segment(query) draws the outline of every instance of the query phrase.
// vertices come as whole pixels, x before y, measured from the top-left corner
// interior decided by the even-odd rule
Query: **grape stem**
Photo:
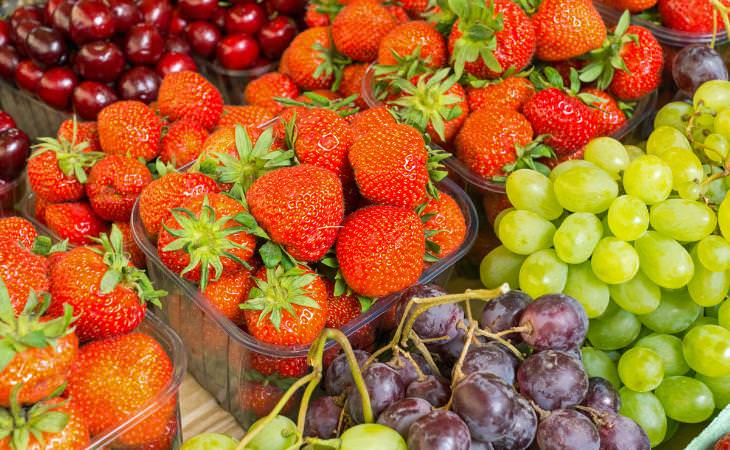
[[[543,409],[539,406],[532,400],[528,398],[528,401],[536,412],[541,420],[543,420],[549,416],[550,412],[547,411]]]
[[[730,17],[729,19],[730,8],[726,7],[720,0],[710,0],[710,2],[723,21],[727,33],[730,34]],[[716,15],[713,15],[713,37],[711,47],[714,48],[716,38],[717,28],[716,24],[717,20]]]
[[[419,365],[408,351],[404,351],[400,349],[395,349],[394,356],[391,360],[391,365],[398,367],[402,367],[402,363],[401,359],[396,356],[402,354],[405,358],[409,360],[412,365],[418,376],[418,380],[421,381],[425,379],[426,377]]]
[[[578,405],[573,408],[585,412],[590,416],[594,423],[600,427],[602,427],[606,425],[605,415],[600,412],[600,411],[593,408],[588,407],[580,405]]]
[[[443,408],[445,410],[450,410],[453,400],[453,393],[457,384],[465,377],[462,369],[465,358],[470,348],[476,331],[478,327],[478,322],[471,320],[465,335],[465,343],[457,361],[454,366],[451,387],[451,394],[447,403]]]

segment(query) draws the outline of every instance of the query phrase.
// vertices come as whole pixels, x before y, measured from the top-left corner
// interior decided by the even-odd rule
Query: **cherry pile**
[[[11,182],[19,177],[25,167],[27,159],[30,153],[30,142],[29,138],[22,130],[18,129],[14,120],[8,113],[0,110],[0,192],[4,185]]]

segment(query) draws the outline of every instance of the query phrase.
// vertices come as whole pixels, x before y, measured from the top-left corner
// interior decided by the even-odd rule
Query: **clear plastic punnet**
[[[263,75],[276,69],[278,62],[272,62],[267,64],[244,70],[231,70],[223,68],[219,64],[200,58],[194,58],[198,67],[198,71],[215,86],[220,92],[226,105],[239,105],[243,104],[243,91],[249,82]]]

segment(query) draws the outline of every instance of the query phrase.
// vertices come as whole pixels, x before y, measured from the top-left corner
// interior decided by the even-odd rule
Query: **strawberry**
[[[328,89],[316,89],[310,91],[304,92],[294,99],[295,101],[309,104],[314,104],[314,101],[312,99],[312,94],[326,99],[335,102],[333,101],[342,100],[339,94]],[[343,69],[343,81],[345,76],[344,73],[352,64]]]
[[[0,319],[0,341],[4,350],[3,358],[0,362],[0,406],[10,407],[11,393],[16,386],[15,401],[20,404],[33,404],[51,395],[64,384],[78,350],[78,340],[70,325],[73,319],[73,311],[71,307],[66,307],[62,316],[56,319],[42,318],[51,300],[45,292],[40,298],[32,290],[20,315],[14,313],[10,297],[4,282],[0,278],[0,309],[10,312]]]
[[[410,210],[393,206],[370,206],[356,211],[347,217],[340,231],[336,247],[336,254],[342,275],[349,286],[358,294],[370,297],[377,297],[390,294],[410,286],[418,281],[424,267],[425,241],[424,228],[417,214]]]
[[[389,14],[395,18],[397,24],[403,24],[411,21],[407,11],[401,6],[397,4],[385,4],[384,6],[386,10]]]
[[[356,141],[350,148],[349,159],[354,171],[355,180],[363,196],[370,202],[412,208],[422,202],[426,196],[426,189],[429,179],[427,164],[428,152],[421,134],[414,128],[407,125],[398,124],[373,130]]]
[[[73,203],[60,203],[48,205],[45,214],[46,224],[51,231],[61,239],[67,239],[71,244],[80,245],[90,244],[93,237],[97,237],[101,233],[108,231],[109,225],[95,213],[91,206],[86,202],[75,202]]]
[[[128,253],[130,261],[136,268],[146,268],[146,257],[143,251],[138,246],[134,240],[132,230],[129,222],[114,222],[113,226],[115,226],[121,231],[124,251]]]
[[[368,68],[367,64],[361,63],[355,63],[347,66],[343,69],[341,82],[338,91],[339,94],[344,98],[356,95],[357,97],[354,102],[357,107],[361,110],[364,110],[368,108],[367,103],[362,99],[363,79]]]
[[[711,33],[714,28],[713,18],[716,14],[714,6],[709,0],[659,0],[657,3],[658,9],[663,25],[673,30],[682,31],[693,33]],[[720,3],[726,7],[730,7],[730,1],[726,0],[720,0]]]
[[[252,286],[251,272],[247,270],[240,270],[235,272],[223,275],[218,279],[209,283],[203,293],[204,295],[214,308],[238,326],[245,326],[244,314],[240,306],[248,297],[249,291]]]
[[[356,61],[367,62],[374,61],[378,55],[378,49],[381,41],[398,23],[385,7],[376,1],[368,0],[356,0],[347,4],[337,15],[333,20],[331,29],[332,37],[336,49],[344,55]]]
[[[171,384],[173,373],[173,365],[164,349],[154,338],[138,332],[92,342],[81,348],[68,380],[67,395],[72,398],[86,419],[91,434],[95,435],[119,425],[146,406]],[[155,407],[153,411],[136,425],[117,438],[114,444],[123,447],[141,445],[158,440],[170,431],[169,423],[175,413],[176,397],[172,396]]]
[[[107,106],[101,110],[98,116],[98,129],[100,142],[103,150],[108,154],[137,158],[141,158],[148,162],[153,159],[159,154],[159,145],[162,129],[162,121],[147,105],[138,101],[120,101]]]
[[[719,440],[717,442],[715,445],[714,450],[730,450],[730,434],[727,434]]]
[[[447,54],[446,43],[442,35],[436,30],[434,26],[424,21],[412,21],[397,26],[388,33],[382,40],[378,49],[377,64],[382,65],[397,65],[401,59],[417,54],[417,58],[421,59],[426,66],[435,69],[443,67],[447,60]]]
[[[632,13],[638,13],[646,10],[651,8],[655,6],[658,0],[602,0],[602,3],[620,11],[628,10]]]
[[[488,178],[503,175],[505,165],[515,162],[517,157],[516,150],[517,145],[526,145],[533,140],[533,129],[526,117],[512,109],[501,109],[483,108],[471,114],[464,123],[455,140],[456,155],[468,168],[480,176]]]
[[[344,202],[341,182],[334,173],[322,168],[309,164],[277,169],[264,175],[253,183],[247,193],[247,198],[251,213],[273,242],[282,245],[289,254],[298,260],[315,262],[321,259],[334,243],[344,215]]]
[[[353,320],[361,315],[363,311],[363,307],[359,300],[356,296],[346,292],[339,295],[335,295],[335,287],[333,283],[328,280],[325,280],[328,296],[328,312],[326,324],[327,328],[341,329]],[[354,348],[366,348],[375,342],[375,327],[372,323],[364,326],[348,337]]]
[[[71,305],[78,317],[76,324],[76,333],[81,341],[101,339],[130,332],[138,326],[144,317],[147,301],[158,303],[157,298],[167,294],[163,291],[155,291],[145,273],[131,265],[123,249],[122,234],[117,228],[113,227],[109,235],[104,234],[97,241],[99,245],[94,247],[77,247],[59,257],[51,268],[51,288],[52,302],[48,311],[49,315],[56,317],[62,315],[66,304]]]
[[[86,185],[86,192],[91,206],[96,214],[103,219],[109,221],[129,221],[133,205],[142,190],[152,181],[152,175],[146,165],[135,159],[113,155],[108,155],[97,163],[90,171]]]
[[[213,179],[201,173],[182,173],[172,172],[164,175],[150,183],[142,192],[139,199],[139,207],[140,217],[147,232],[152,236],[156,236],[160,229],[162,221],[170,214],[170,210],[176,207],[186,198],[212,192],[219,192],[219,187]]]
[[[426,12],[429,8],[429,0],[404,0],[400,2],[407,11],[414,16],[418,16]]]
[[[422,220],[424,220],[424,228],[432,233],[428,240],[434,245],[433,257],[442,258],[448,256],[459,248],[465,239],[467,230],[464,216],[459,206],[454,199],[450,195],[440,191],[438,197],[432,197],[420,213]]]
[[[218,89],[198,73],[189,71],[183,71],[168,74],[164,77],[160,85],[158,97],[158,107],[161,114],[174,121],[183,118],[188,118],[210,130],[218,124],[223,108],[223,99]]]
[[[33,253],[16,239],[0,239],[0,277],[6,285],[14,312],[18,314],[22,311],[31,292],[48,292],[50,284],[48,274],[48,263],[45,257]]]
[[[473,112],[486,107],[495,108],[506,108],[521,111],[523,106],[531,97],[535,92],[535,87],[527,77],[511,76],[504,79],[486,85],[481,87],[466,87],[466,93],[470,111]]]
[[[208,132],[205,127],[189,119],[183,119],[172,123],[167,128],[167,132],[162,138],[161,143],[160,160],[167,164],[171,164],[177,168],[181,167],[195,160],[199,155],[203,144],[208,136]]]
[[[24,409],[17,405],[8,409],[0,409],[0,415],[5,419],[0,426],[0,448],[16,450],[50,450],[54,449],[73,450],[83,450],[90,447],[90,437],[86,422],[81,412],[73,401],[52,398]]]
[[[348,153],[353,141],[353,134],[349,123],[335,112],[324,108],[314,108],[303,111],[297,115],[295,123],[296,129],[294,139],[294,150],[299,161],[304,164],[312,164],[330,171],[342,179],[343,183],[352,179],[352,172],[348,159]]]
[[[246,323],[250,334],[258,340],[275,345],[295,345],[308,344],[314,341],[324,327],[327,315],[327,295],[324,283],[318,275],[305,266],[301,265],[285,270],[280,264],[273,268],[262,267],[257,272],[254,279],[255,286],[250,290],[249,299],[241,306],[244,310]]]
[[[40,197],[36,197],[34,203],[33,207],[34,211],[33,210],[34,216],[39,222],[45,224],[45,213],[47,206],[51,203],[46,200]]]
[[[229,274],[244,268],[250,268],[249,262],[253,255],[256,244],[254,236],[242,230],[234,217],[245,212],[244,206],[236,200],[226,195],[215,193],[207,193],[186,199],[171,211],[171,215],[163,222],[158,241],[158,253],[162,262],[173,271],[192,281],[199,282],[202,290],[206,290],[209,280],[218,280],[223,274]]]
[[[487,191],[483,194],[482,203],[488,222],[494,227],[495,220],[500,213],[505,210],[513,207],[506,194],[497,192]],[[478,233],[478,240],[484,233]],[[480,257],[477,264],[481,261]]]
[[[281,110],[282,106],[273,99],[278,98],[295,98],[300,94],[299,89],[296,84],[288,75],[275,72],[270,72],[250,82],[244,90],[243,95],[244,102],[253,105],[265,107],[273,110],[277,112]]]
[[[448,2],[458,19],[453,25],[449,35],[448,46],[450,56],[456,75],[460,77],[464,71],[479,78],[497,78],[509,70],[520,71],[531,63],[536,47],[536,36],[532,21],[516,2],[509,0],[486,0],[482,1],[457,0]]]
[[[598,128],[596,136],[610,136],[622,127],[627,121],[627,116],[615,98],[606,92],[596,88],[585,88],[582,92],[587,93],[596,97],[603,101],[595,101],[590,104],[594,109],[594,113],[597,117]]]
[[[309,370],[309,366],[306,357],[302,357],[284,358],[274,357],[255,352],[251,352],[250,357],[251,368],[265,376],[270,376],[292,378],[299,378],[305,375]]]
[[[537,39],[536,57],[545,61],[557,61],[570,59],[584,54],[601,46],[606,38],[607,34],[606,27],[600,15],[591,2],[584,0],[543,0],[532,17]]]
[[[19,243],[27,249],[31,249],[38,234],[33,224],[26,219],[15,216],[0,218],[0,239],[7,239]]]
[[[329,56],[332,52],[329,27],[316,27],[305,30],[296,36],[282,56],[280,66],[280,72],[288,75],[302,90],[329,89],[335,80],[335,69]]]
[[[348,116],[346,119],[350,122],[355,141],[373,131],[396,124],[395,119],[389,110],[383,106],[367,109],[353,115]]]
[[[288,387],[279,385],[281,383],[271,382],[267,380],[246,380],[241,386],[238,401],[242,410],[251,413],[257,418],[266,416],[273,410],[278,402],[283,396]],[[286,403],[281,413],[286,414],[293,409],[296,397],[292,397],[290,401]],[[253,357],[257,353],[251,353]],[[259,378],[262,378],[259,374]]]
[[[60,141],[64,139],[68,142],[74,142],[74,122],[76,125],[76,135],[75,142],[80,143],[86,142],[89,144],[85,151],[94,152],[101,152],[102,150],[98,133],[97,122],[77,122],[72,118],[62,122],[57,131],[57,139]]]
[[[273,119],[277,110],[269,106],[252,105],[234,106],[225,105],[220,120],[218,124],[218,128],[222,128],[231,127],[235,125],[250,126],[256,127]]]
[[[305,10],[304,20],[308,28],[321,27],[326,27],[330,25],[330,17],[326,12],[321,12],[318,4],[312,1],[307,4],[306,12]]]

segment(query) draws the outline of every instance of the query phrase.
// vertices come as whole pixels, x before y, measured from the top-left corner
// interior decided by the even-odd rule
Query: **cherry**
[[[114,34],[115,28],[114,18],[109,7],[104,4],[101,0],[79,0],[73,7],[71,11],[71,21],[70,32],[73,41],[79,45],[89,42],[108,38]]]
[[[48,0],[43,9],[43,22],[50,25],[52,22],[52,17],[55,10],[61,3],[66,0]]]
[[[283,16],[278,16],[263,26],[257,35],[264,54],[271,59],[278,59],[297,34],[297,30],[295,22],[290,18]]]
[[[225,21],[226,9],[219,6],[213,13],[209,21],[216,25],[220,30],[224,29],[225,25]]]
[[[220,41],[217,48],[217,57],[219,62],[224,68],[232,70],[241,70],[252,66],[256,60],[259,54],[259,46],[255,39],[245,34],[236,34],[227,36]]]
[[[67,35],[70,34],[71,14],[75,0],[65,0],[56,7],[51,18],[51,26]]]
[[[125,47],[125,53],[130,62],[137,64],[155,64],[163,53],[165,44],[162,37],[153,24],[142,23],[133,26],[127,36]]]
[[[29,56],[35,60],[39,64],[47,67],[62,64],[66,57],[66,46],[64,38],[60,32],[52,28],[45,26],[39,26],[31,31],[26,38],[25,46]]]
[[[171,14],[171,18],[168,33],[170,35],[179,35],[184,33],[187,26],[188,22],[182,15],[179,9],[174,9]]]
[[[156,73],[162,78],[169,73],[172,73],[184,71],[196,71],[197,67],[194,60],[188,55],[184,53],[168,52],[162,56],[156,66]]]
[[[43,20],[43,10],[40,6],[32,5],[25,5],[27,6],[22,6],[15,9],[9,18],[10,22],[10,25],[12,29],[16,28],[21,23],[27,20],[33,20],[42,24]]]
[[[14,47],[8,45],[0,46],[0,75],[7,79],[11,79],[14,77],[17,67],[20,62],[20,57]]]
[[[138,66],[131,69],[123,74],[119,80],[117,88],[121,98],[125,100],[137,100],[148,103],[156,99],[160,84],[160,79],[156,73],[150,68],[142,66]]]
[[[34,62],[31,60],[23,60],[17,64],[15,72],[15,80],[19,87],[30,92],[35,92],[38,86],[40,80],[44,74],[43,70]]]
[[[17,126],[14,120],[11,115],[3,111],[0,111],[0,132],[3,132],[8,129],[12,128],[16,128]]]
[[[63,67],[56,67],[47,71],[40,80],[37,87],[37,93],[40,98],[49,105],[58,109],[64,110],[68,108],[73,91],[78,81],[74,72],[67,68]]]
[[[83,78],[94,81],[107,82],[115,81],[124,68],[125,62],[124,56],[121,50],[113,43],[104,41],[99,41],[83,45],[76,56],[75,63],[76,70]]]
[[[138,5],[140,11],[142,15],[142,19],[145,23],[149,23],[155,26],[160,33],[166,33],[169,27],[172,13],[172,7],[170,4],[169,0],[141,0]]]
[[[35,29],[41,26],[41,24],[39,21],[28,19],[20,23],[14,28],[13,35],[14,42],[16,43],[16,47],[22,54],[27,54],[26,42],[29,34]]]
[[[252,36],[259,31],[266,21],[266,12],[261,6],[255,3],[245,3],[232,6],[226,11],[225,20],[225,29],[228,34],[246,33]]]
[[[189,24],[186,30],[186,37],[193,51],[198,54],[204,57],[208,57],[212,55],[221,37],[221,34],[218,28],[214,25],[208,22],[202,21],[197,21]]]
[[[16,128],[10,128],[0,133],[0,179],[9,182],[17,178],[22,172],[26,164],[30,151],[30,141],[27,135],[22,131]]]
[[[106,106],[118,100],[116,93],[111,88],[104,84],[93,81],[83,81],[74,89],[72,99],[73,108],[80,117],[86,120],[96,120],[98,113]]]
[[[125,33],[135,24],[141,21],[141,14],[134,0],[104,0],[112,13],[116,33]]]
[[[178,0],[178,7],[184,17],[190,20],[206,20],[212,17],[213,14],[217,7],[217,0]]]
[[[191,50],[190,44],[182,37],[173,35],[168,37],[165,46],[165,51],[168,52],[182,53],[189,54]]]
[[[301,14],[304,10],[306,2],[305,0],[269,0],[269,4],[278,12],[282,14],[293,15]]]
[[[9,25],[8,21],[0,19],[0,48],[10,45],[11,37],[10,25]]]

